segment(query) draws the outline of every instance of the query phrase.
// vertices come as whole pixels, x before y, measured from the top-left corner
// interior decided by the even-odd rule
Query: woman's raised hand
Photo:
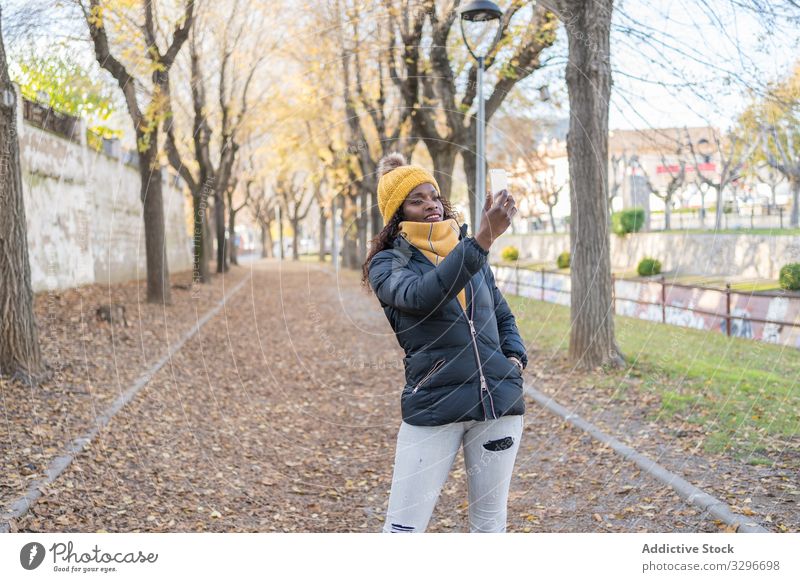
[[[511,220],[517,211],[513,197],[508,191],[503,189],[495,196],[488,191],[483,209],[478,232],[475,237],[476,242],[483,248],[488,251],[492,244],[501,234],[507,230],[511,223]]]

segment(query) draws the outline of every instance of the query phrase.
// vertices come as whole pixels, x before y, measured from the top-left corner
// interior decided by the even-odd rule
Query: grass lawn
[[[671,272],[663,272],[666,282],[703,287],[717,288],[724,291],[726,282],[730,282],[732,291],[743,293],[752,293],[760,291],[782,291],[778,280],[762,279],[751,279],[737,280],[731,277],[699,275],[677,275]],[[501,259],[491,263],[497,266],[538,271],[544,268],[548,272],[556,271],[565,275],[569,275],[571,269],[558,269],[555,262],[544,262],[531,259],[514,261],[505,261]],[[626,270],[615,270],[614,274],[617,279],[638,279],[639,275],[635,268]]]
[[[707,434],[705,449],[715,452],[727,451],[750,463],[772,463],[763,453],[797,446],[797,433],[800,426],[800,350],[738,338],[729,338],[721,333],[672,326],[616,315],[615,324],[618,342],[629,363],[628,369],[597,373],[596,384],[610,388],[625,389],[629,384],[620,381],[625,376],[639,379],[638,389],[660,395],[661,405],[655,420],[685,420],[701,427]],[[546,351],[566,353],[569,341],[569,307],[508,295],[507,300],[515,313],[520,331],[526,342]]]
[[[757,228],[723,229],[715,230],[712,222],[710,227],[705,229],[680,229],[658,230],[647,232],[633,233],[633,235],[638,234],[658,234],[662,233],[673,234],[698,234],[707,235],[730,234],[760,235],[783,236],[795,236],[800,235],[800,228]],[[540,231],[532,233],[508,233],[518,236],[536,236],[551,235],[554,233],[548,232]],[[560,235],[568,233],[559,232]]]
[[[759,291],[781,291],[781,288],[778,282],[773,280],[759,279],[761,280],[754,280],[731,283],[731,289],[738,292],[751,293]]]

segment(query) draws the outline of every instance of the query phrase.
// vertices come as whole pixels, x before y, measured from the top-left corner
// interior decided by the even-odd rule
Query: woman
[[[506,191],[487,195],[478,234],[467,238],[465,223],[460,228],[447,200],[441,198],[436,180],[425,168],[408,165],[401,154],[386,155],[379,167],[378,204],[386,226],[372,242],[372,250],[363,267],[363,282],[373,289],[406,355],[404,359],[406,383],[401,396],[402,419],[398,435],[393,478],[384,532],[424,532],[459,447],[463,444],[469,491],[469,523],[471,532],[504,532],[510,481],[523,427],[522,371],[527,364],[526,351],[510,309],[496,286],[487,258],[492,242],[507,229],[516,210],[512,196]]]

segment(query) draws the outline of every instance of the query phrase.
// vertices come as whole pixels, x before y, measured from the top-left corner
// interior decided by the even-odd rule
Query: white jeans
[[[459,448],[463,442],[465,465],[468,478],[469,516],[469,532],[506,532],[507,501],[512,473],[523,428],[523,415],[512,415],[484,421],[466,421],[437,426],[415,426],[402,421],[398,434],[392,485],[386,519],[383,529],[384,533],[409,533],[425,531]]]

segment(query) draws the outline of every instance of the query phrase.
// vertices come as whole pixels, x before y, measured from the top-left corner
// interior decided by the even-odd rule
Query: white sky
[[[762,88],[766,82],[786,76],[794,62],[800,60],[800,8],[782,8],[776,18],[749,10],[750,0],[616,0],[611,43],[613,82],[609,124],[611,129],[637,129],[711,124],[725,129],[748,103],[747,90]],[[567,58],[567,34],[563,25],[559,30],[557,44],[543,54],[544,66],[519,84],[536,99],[536,87],[548,85],[553,95],[551,104],[536,104],[535,113],[566,118],[568,102],[564,74]],[[774,10],[789,4],[784,0],[751,0],[772,5]],[[462,42],[459,36],[450,42]]]
[[[785,76],[795,61],[800,60],[800,8],[794,8],[794,23],[784,17],[786,10],[772,24],[767,15],[759,15],[728,0],[639,0],[622,2],[614,22],[616,28],[612,37],[612,65],[616,70],[610,115],[610,128],[667,127],[677,125],[703,125],[708,123],[725,128],[746,105],[748,89],[763,87],[764,82]],[[653,37],[674,47],[658,51],[621,32],[619,28],[635,21],[655,30]],[[697,87],[676,87],[669,84],[683,84],[685,79],[697,82]],[[773,0],[773,6],[785,3]],[[634,79],[629,76],[640,77],[648,81]]]
[[[789,13],[788,2],[777,0],[768,3],[773,6],[780,5],[781,13],[771,21],[768,15],[758,14],[748,8],[751,0],[616,0],[615,5],[614,30],[612,34],[612,60],[614,84],[610,109],[610,129],[624,129],[711,124],[725,128],[747,104],[747,89],[762,87],[765,82],[785,75],[800,53],[800,7]],[[548,64],[521,84],[521,90],[532,92],[542,84],[548,83],[556,100],[566,104],[566,94],[563,78],[566,56],[566,31],[561,27],[558,44],[547,52]],[[41,47],[51,47],[52,37],[65,36],[71,29],[79,36],[85,33],[79,21],[66,22],[55,17],[49,26],[38,29]],[[52,0],[1,0],[5,18],[10,13]],[[94,63],[89,42],[73,45],[73,54],[83,62]],[[550,105],[537,105],[535,111],[566,117],[566,107],[556,110]],[[461,43],[460,32],[456,24],[449,39],[451,43]],[[635,37],[647,32],[650,44]],[[624,27],[633,27],[636,32],[632,34]],[[503,8],[509,0],[499,0]],[[768,0],[752,0],[763,4]]]

